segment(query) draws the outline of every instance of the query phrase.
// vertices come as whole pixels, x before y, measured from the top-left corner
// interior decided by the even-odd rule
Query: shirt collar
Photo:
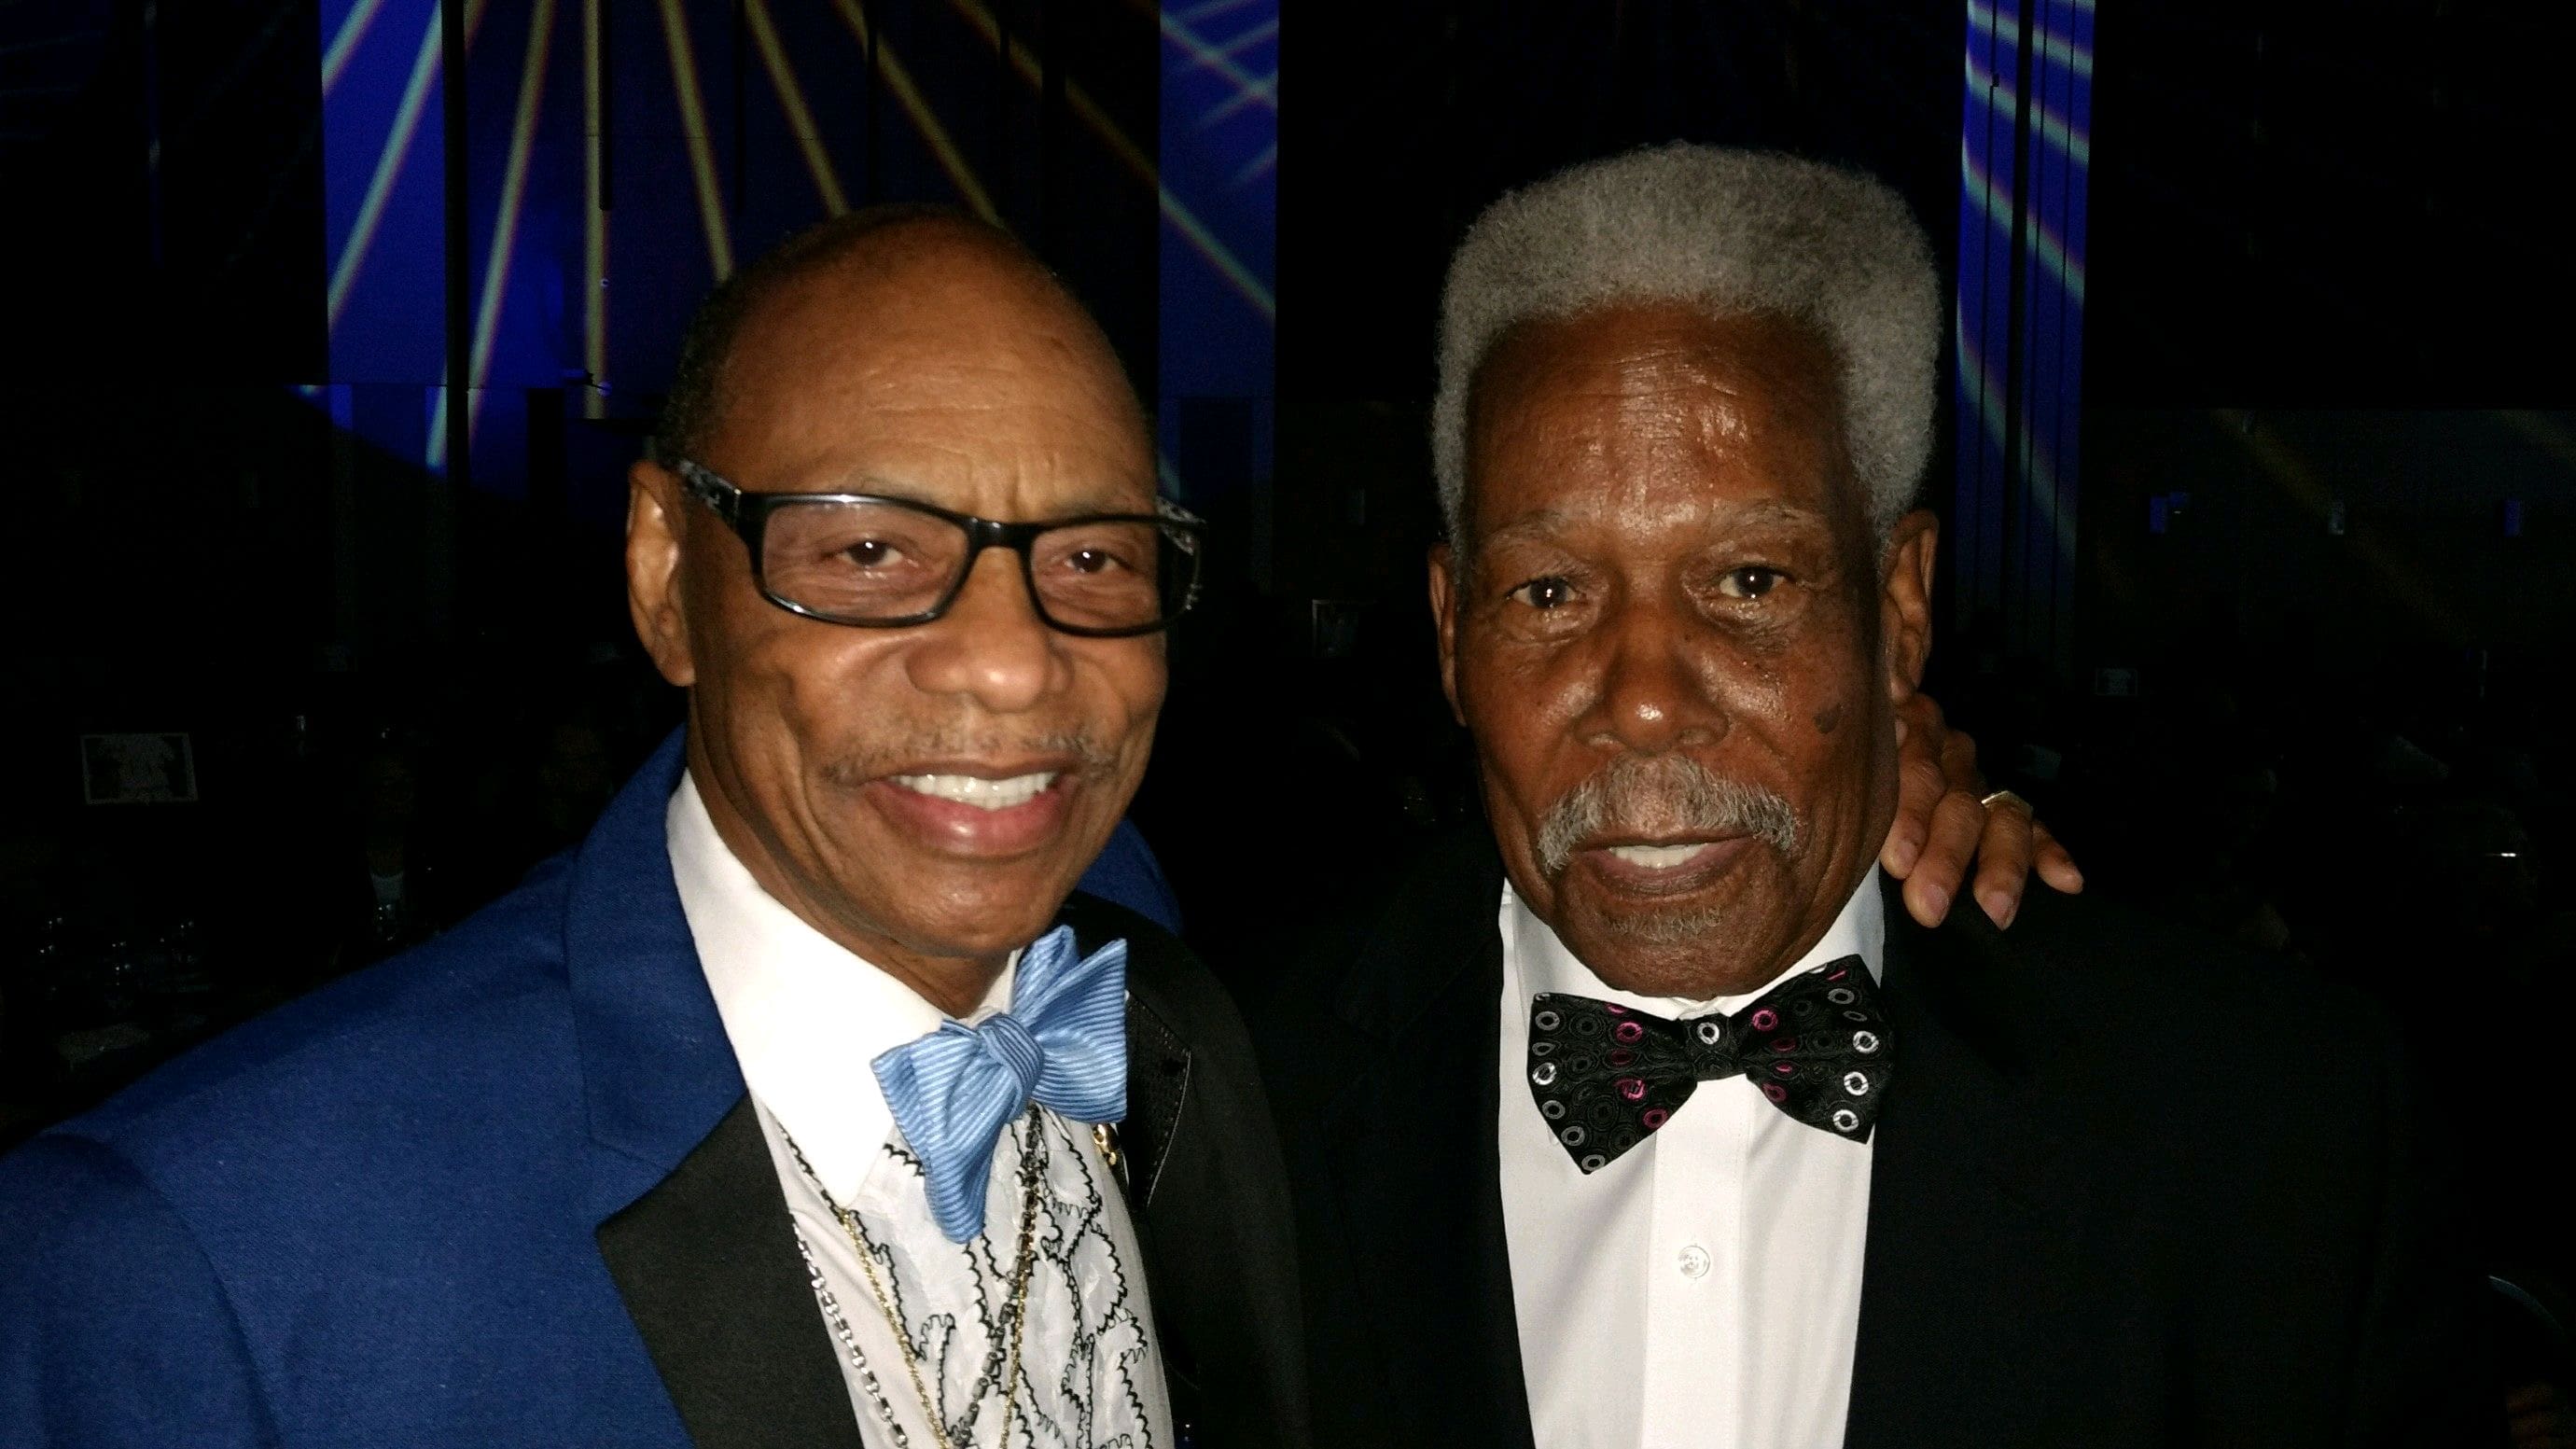
[[[1563,944],[1554,931],[1522,902],[1507,880],[1503,886],[1502,925],[1521,988],[1514,993],[1523,1010],[1532,996],[1550,992],[1582,995],[1674,1018],[1735,1011],[1802,970],[1847,956],[1859,955],[1874,979],[1881,975],[1885,940],[1885,908],[1875,865],[1865,875],[1827,930],[1808,951],[1753,991],[1703,1000],[1646,996],[1619,990],[1600,979]]]
[[[892,1116],[870,1064],[883,1052],[925,1036],[950,1018],[902,982],[824,935],[766,892],[720,837],[691,776],[684,774],[666,810],[666,837],[682,907],[709,986],[749,1091],[794,1140],[826,1191],[839,1202],[852,1202],[893,1130]],[[980,1020],[1008,1006],[1017,953],[971,1019]]]

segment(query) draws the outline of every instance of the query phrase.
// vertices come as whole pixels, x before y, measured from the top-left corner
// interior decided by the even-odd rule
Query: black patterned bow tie
[[[1582,1172],[1595,1172],[1663,1125],[1703,1081],[1745,1074],[1777,1108],[1802,1124],[1866,1143],[1891,1071],[1892,1040],[1877,1000],[1876,986],[1860,957],[1847,956],[1793,976],[1731,1016],[1721,1013],[1677,1021],[1581,996],[1543,992],[1533,999],[1529,1039],[1529,1078],[1539,1111]]]

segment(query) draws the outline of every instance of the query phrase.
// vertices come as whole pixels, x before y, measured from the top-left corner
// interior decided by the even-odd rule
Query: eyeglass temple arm
[[[675,469],[687,492],[715,512],[730,525],[740,525],[742,491],[693,462],[682,460]]]
[[[1197,566],[1206,525],[1204,520],[1170,499],[1158,496],[1155,501],[1157,515],[1167,521],[1185,526],[1186,530],[1174,537],[1173,541],[1192,561],[1189,582],[1175,615],[1189,612],[1201,598],[1205,583],[1201,569]]]

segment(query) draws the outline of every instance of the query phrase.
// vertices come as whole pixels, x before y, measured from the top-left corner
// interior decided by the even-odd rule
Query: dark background
[[[713,275],[686,135],[694,124],[737,259],[825,212],[739,0],[687,6],[705,115],[675,111],[661,11],[606,0],[604,69],[582,53],[580,5],[554,11],[528,205],[477,429],[458,462],[426,467],[426,396],[472,382],[467,308],[490,257],[533,0],[493,0],[339,322],[329,296],[365,155],[340,149],[403,85],[417,31],[359,53],[327,96],[323,0],[0,5],[0,1142],[98,1096],[172,1048],[453,920],[577,835],[678,713],[636,654],[619,581],[622,476]],[[2373,3],[2104,3],[2093,21],[2088,240],[2065,630],[2044,648],[2004,613],[1961,605],[1936,651],[1932,691],[2073,844],[2095,887],[2359,980],[2419,1020],[2468,979],[2496,1001],[2431,1040],[2478,1058],[2443,1091],[2481,1102],[2463,1123],[2499,1251],[2564,1271],[2567,1090],[2540,1069],[2568,1019],[2571,766],[2564,683],[2576,639],[2576,287],[2555,223],[2563,203],[2576,28],[2564,6]],[[1098,310],[1156,410],[1172,486],[1218,528],[1211,597],[1174,639],[1174,692],[1138,817],[1218,965],[1298,891],[1364,879],[1391,850],[1472,814],[1472,771],[1431,676],[1421,559],[1434,530],[1425,436],[1436,291],[1447,248],[1497,192],[1582,158],[1674,137],[1797,148],[1893,182],[1958,262],[1966,6],[1784,1],[1315,7],[874,0],[861,8],[952,148],[937,148],[834,0],[771,0],[851,202],[965,198],[957,165]],[[83,803],[84,732],[187,731],[201,797],[184,805]],[[1276,225],[1209,212],[1250,284],[1174,242],[1165,186],[1197,198],[1276,170]],[[585,349],[584,163],[615,193],[604,361]],[[400,845],[416,889],[402,921],[371,917],[366,846]],[[1224,186],[1180,188],[1174,148],[1228,138]],[[2011,556],[1944,570],[1966,601],[2010,586]],[[1945,514],[1961,493],[1940,446],[1925,498]]]

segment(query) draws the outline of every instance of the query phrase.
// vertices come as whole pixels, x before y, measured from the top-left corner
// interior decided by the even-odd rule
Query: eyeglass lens
[[[889,503],[820,501],[783,507],[771,514],[764,535],[763,574],[770,591],[807,612],[854,621],[888,621],[917,617],[941,606],[968,564],[967,531],[953,521]],[[1040,611],[1053,623],[1083,629],[1130,629],[1162,622],[1177,612],[1189,562],[1167,531],[1151,522],[1092,522],[1047,529],[1030,542],[1027,569]]]

